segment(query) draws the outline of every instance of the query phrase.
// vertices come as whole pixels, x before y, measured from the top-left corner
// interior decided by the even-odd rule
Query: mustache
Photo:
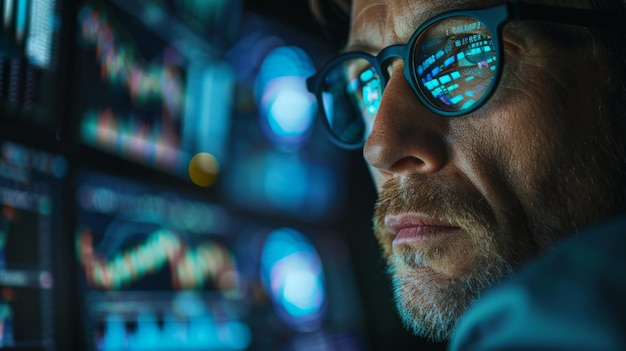
[[[495,222],[495,215],[485,198],[473,186],[463,186],[463,182],[456,181],[437,175],[426,176],[413,174],[399,178],[395,178],[388,181],[382,186],[378,199],[375,205],[373,221],[376,229],[380,231],[384,226],[385,216],[390,214],[411,213],[420,213],[438,220],[444,220],[469,232],[479,223],[482,227]]]

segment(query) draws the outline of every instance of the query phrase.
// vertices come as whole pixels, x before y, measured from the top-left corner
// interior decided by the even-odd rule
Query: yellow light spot
[[[189,165],[189,176],[192,182],[198,186],[207,187],[212,185],[216,181],[219,171],[219,166],[216,158],[212,155],[208,153],[198,153],[191,158]]]

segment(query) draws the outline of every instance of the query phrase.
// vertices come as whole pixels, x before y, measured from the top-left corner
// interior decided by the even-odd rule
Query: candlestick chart
[[[98,288],[108,290],[116,290],[132,286],[133,283],[168,268],[171,278],[171,288],[177,290],[196,289],[210,286],[222,292],[227,292],[236,288],[236,265],[231,253],[222,245],[211,241],[203,242],[195,246],[191,246],[178,235],[166,229],[160,229],[149,234],[144,241],[127,248],[108,257],[94,249],[94,238],[90,228],[81,228],[77,234],[76,239],[77,256],[83,269],[87,283],[93,288]]]

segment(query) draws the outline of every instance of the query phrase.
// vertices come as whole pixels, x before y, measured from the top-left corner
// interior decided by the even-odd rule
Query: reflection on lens
[[[487,94],[495,79],[497,67],[497,52],[492,35],[481,21],[470,17],[452,17],[437,22],[430,26],[416,41],[413,51],[414,80],[428,101],[437,108],[444,111],[457,112],[467,110],[482,100]]]
[[[352,145],[361,144],[365,138],[366,124],[364,119],[373,118],[378,109],[382,95],[381,81],[378,73],[372,67],[368,60],[358,57],[353,57],[336,64],[326,75],[322,90],[322,94],[325,116],[332,132],[337,139],[343,143]]]

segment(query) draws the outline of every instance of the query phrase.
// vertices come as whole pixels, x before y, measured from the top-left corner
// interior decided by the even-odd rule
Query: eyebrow
[[[442,0],[440,1],[435,1],[433,6],[430,6],[427,11],[421,12],[414,17],[412,24],[413,31],[417,30],[421,25],[430,19],[443,13],[450,11],[469,9],[473,9],[484,8],[508,2],[504,0],[454,0],[450,1]]]
[[[506,0],[440,0],[424,2],[429,5],[425,10],[415,14],[411,22],[405,26],[409,28],[407,32],[412,33],[418,29],[421,25],[430,19],[438,15],[449,11],[487,7],[506,2]],[[373,53],[379,50],[366,40],[358,39],[351,42],[348,42],[341,52],[361,51]]]

